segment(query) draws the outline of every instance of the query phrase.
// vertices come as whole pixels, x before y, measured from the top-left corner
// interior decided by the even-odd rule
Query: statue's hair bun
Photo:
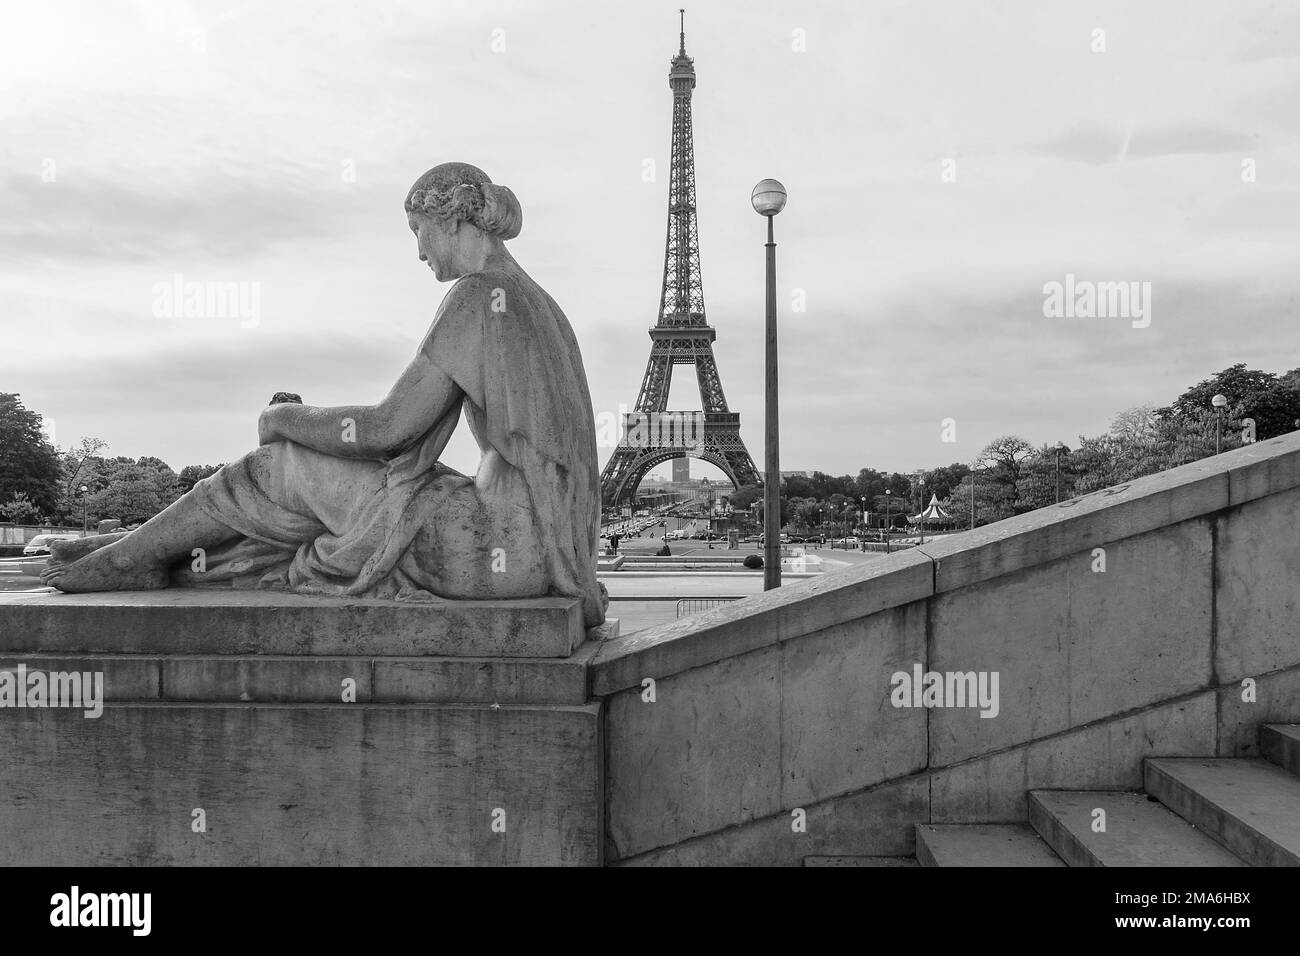
[[[419,212],[445,220],[470,222],[488,234],[504,240],[513,238],[521,232],[523,210],[510,188],[492,183],[483,171],[471,165],[462,163],[445,163],[426,172],[411,189],[405,204],[407,212]]]
[[[478,216],[478,223],[482,229],[490,235],[506,240],[511,239],[519,235],[522,225],[522,211],[519,203],[512,190],[504,186],[491,183],[484,183],[479,186],[483,199],[483,207]]]

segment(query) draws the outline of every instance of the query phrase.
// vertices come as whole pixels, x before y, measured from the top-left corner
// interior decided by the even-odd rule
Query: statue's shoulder
[[[490,306],[494,286],[491,280],[483,273],[473,273],[458,278],[447,291],[440,304],[435,317],[434,326],[455,324],[478,316]]]
[[[497,267],[469,274],[458,279],[448,299],[454,294],[460,301],[467,304],[472,303],[484,309],[485,317],[489,319],[509,314],[517,318],[522,313],[531,312],[544,302],[554,307],[554,303],[540,286],[519,268],[501,268]]]

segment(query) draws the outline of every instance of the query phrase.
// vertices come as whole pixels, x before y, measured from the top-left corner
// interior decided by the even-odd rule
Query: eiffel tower
[[[667,460],[695,457],[719,467],[734,485],[759,484],[759,475],[739,433],[740,415],[728,409],[712,349],[717,332],[707,324],[702,286],[696,200],[691,101],[696,81],[692,58],[685,53],[683,10],[679,52],[672,60],[668,81],[673,93],[672,153],[664,275],[658,321],[648,332],[653,344],[635,410],[624,417],[624,436],[601,474],[602,502],[607,509],[617,507],[632,496],[647,472]],[[673,365],[694,364],[701,397],[702,411],[671,411],[667,409]]]

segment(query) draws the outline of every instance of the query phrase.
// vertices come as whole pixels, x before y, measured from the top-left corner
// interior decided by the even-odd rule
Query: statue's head
[[[520,233],[523,212],[510,188],[492,183],[486,173],[471,164],[452,162],[434,167],[419,178],[409,192],[404,205],[410,227],[416,236],[421,260],[427,261],[440,281],[456,278],[466,271],[466,264],[486,247],[497,246]]]

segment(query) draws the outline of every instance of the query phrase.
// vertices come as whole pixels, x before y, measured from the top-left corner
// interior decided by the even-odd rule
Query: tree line
[[[75,446],[62,450],[53,446],[43,434],[41,415],[25,407],[17,393],[0,393],[0,520],[29,525],[80,525],[84,519],[90,525],[107,518],[120,520],[125,526],[144,522],[191,489],[196,482],[215,473],[222,465],[187,465],[178,473],[160,459],[150,456],[133,459],[124,456],[108,457],[102,454],[108,445],[98,438],[82,438]]]
[[[791,476],[782,480],[781,522],[797,532],[823,529],[836,534],[863,527],[903,526],[935,497],[955,528],[985,524],[1207,457],[1236,447],[1248,441],[1268,439],[1300,428],[1300,368],[1278,375],[1248,368],[1240,362],[1190,387],[1168,406],[1140,405],[1119,413],[1104,434],[1037,446],[1017,435],[1000,436],[983,448],[974,461],[907,473],[861,469],[856,476],[814,472],[811,477]],[[762,486],[749,484],[731,495],[732,508],[762,512]],[[1221,410],[1211,404],[1217,394],[1228,400]]]
[[[1263,440],[1300,428],[1300,368],[1278,375],[1248,368],[1240,362],[1186,389],[1170,406],[1141,405],[1119,413],[1104,434],[1036,447],[1020,436],[1004,435],[989,443],[974,460],[905,474],[864,468],[855,475],[790,476],[782,480],[781,523],[798,531],[832,530],[840,533],[862,526],[902,525],[934,496],[957,528],[984,524],[1213,455],[1217,444],[1225,451],[1249,440]],[[24,407],[18,394],[0,392],[0,519],[21,524],[80,524],[84,508],[88,524],[110,517],[128,526],[148,520],[222,465],[186,465],[178,473],[157,457],[105,457],[106,442],[84,437],[74,446],[60,451],[44,437],[41,415]],[[756,503],[761,517],[762,486],[749,484],[730,495],[732,509],[746,510]],[[1212,399],[1221,393],[1228,404],[1215,409]]]

